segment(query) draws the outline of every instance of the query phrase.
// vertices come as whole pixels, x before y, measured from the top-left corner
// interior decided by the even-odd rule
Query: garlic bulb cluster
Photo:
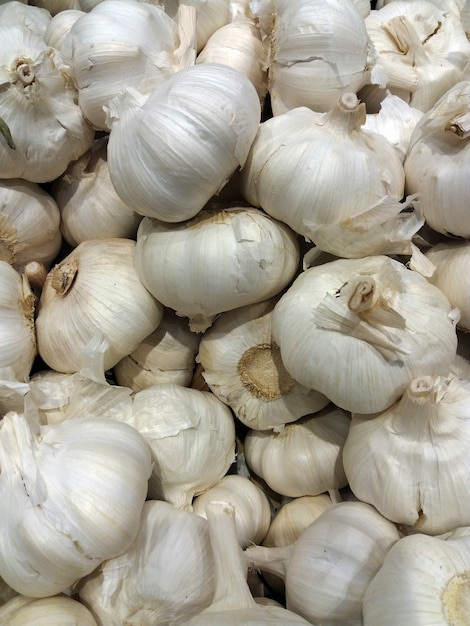
[[[103,625],[122,624],[150,625],[155,624],[179,624],[200,612],[210,604],[215,590],[214,565],[206,520],[191,512],[179,510],[167,502],[147,499],[143,507],[138,533],[134,541],[124,553],[104,562],[101,567],[81,581],[78,588],[80,599],[96,617],[98,623]]]
[[[0,335],[1,339],[0,368],[10,368],[19,382],[26,382],[29,378],[30,372],[37,353],[34,318],[36,305],[36,299],[25,276],[16,271],[11,265],[4,260],[0,260]]]
[[[3,419],[0,430],[0,509],[2,520],[0,531],[0,576],[19,593],[32,597],[46,597],[65,591],[81,577],[91,572],[104,560],[120,554],[128,548],[138,532],[140,516],[147,492],[147,483],[151,469],[151,457],[148,445],[139,433],[126,424],[98,417],[69,420],[57,425],[34,429],[25,416],[10,412]]]
[[[446,532],[460,526],[470,526],[470,513],[468,488],[469,480],[466,458],[470,433],[468,425],[468,409],[470,398],[470,382],[453,377],[422,376],[413,380],[402,397],[386,411],[375,416],[354,414],[343,452],[344,468],[352,491],[362,501],[370,503],[389,519],[420,532],[434,535]]]
[[[411,251],[410,239],[424,223],[413,211],[403,213],[404,206],[400,201],[404,193],[405,176],[399,154],[384,136],[362,129],[366,119],[365,105],[352,93],[345,93],[328,113],[319,113],[303,107],[298,107],[284,114],[269,119],[261,124],[241,176],[241,191],[248,202],[265,210],[269,215],[286,223],[295,231],[316,244],[322,250],[341,257],[359,257],[371,254],[407,254]]]
[[[278,345],[273,341],[271,333],[272,310],[278,299],[274,298],[269,300],[239,308],[222,314],[203,335],[199,345],[198,359],[202,366],[202,375],[212,392],[221,400],[230,406],[239,420],[251,429],[281,431],[286,423],[293,422],[299,418],[324,408],[330,402],[325,396],[296,382],[287,372],[283,366]]]
[[[22,178],[32,182],[44,183],[52,180],[63,173],[69,163],[82,155],[91,146],[95,132],[85,119],[76,101],[77,92],[65,70],[59,53],[45,43],[43,38],[25,26],[15,25],[0,25],[0,37],[2,44],[0,51],[0,73],[2,86],[2,96],[0,104],[1,133],[0,140],[0,178]]]
[[[107,136],[95,141],[88,151],[77,160],[71,163],[63,175],[55,180],[51,188],[51,194],[59,207],[61,220],[61,231],[66,241],[73,247],[84,241],[92,239],[121,238],[135,239],[138,226],[142,218],[129,205],[125,204],[117,194],[111,182],[107,164]]]
[[[29,182],[23,179],[0,180],[0,258],[21,271],[28,262],[36,261],[48,267],[58,254],[62,243],[62,238],[60,230],[60,214],[59,209],[53,198],[37,184]]]
[[[139,279],[134,266],[136,241],[122,238],[109,239],[84,241],[48,273],[38,306],[36,329],[39,354],[46,364],[57,371],[67,373],[78,372],[85,363],[87,347],[92,340],[103,336],[107,344],[104,360],[104,370],[110,369],[120,360],[135,349],[160,323],[163,313],[163,306],[151,296]]]
[[[210,326],[218,314],[246,305],[268,299],[277,294],[287,285],[297,270],[299,262],[299,247],[295,235],[286,225],[271,218],[261,211],[252,207],[241,206],[219,207],[209,206],[192,219],[178,224],[170,224],[144,217],[137,232],[136,257],[136,268],[141,281],[155,298],[164,305],[175,310],[177,314],[189,318],[191,330],[202,332]],[[196,256],[199,263],[193,263]]]
[[[470,237],[470,227],[468,223],[468,199],[470,192],[470,183],[467,175],[470,159],[470,81],[466,80],[456,84],[443,95],[430,110],[425,113],[416,126],[411,136],[409,149],[404,164],[407,193],[418,193],[423,214],[428,225],[437,232],[450,236]]]
[[[367,414],[384,410],[392,405],[405,391],[413,379],[419,376],[447,374],[455,355],[457,346],[456,325],[459,318],[458,310],[452,308],[442,291],[432,285],[420,274],[407,268],[398,261],[386,256],[373,256],[360,259],[340,259],[309,268],[299,275],[273,309],[273,336],[280,347],[282,360],[288,372],[299,382],[323,393],[337,405],[349,411]]]
[[[187,58],[188,49],[191,50],[191,42],[181,42],[178,23],[168,15],[161,6],[135,0],[106,0],[87,12],[74,23],[62,44],[61,52],[77,86],[79,105],[85,116],[96,129],[109,130],[104,109],[111,99],[120,93],[124,87],[148,90],[164,81],[176,71],[194,62],[195,52]],[[196,16],[190,11],[182,13],[192,21]],[[180,42],[185,50],[179,49]]]
[[[49,598],[44,598],[34,599],[27,596],[18,595],[10,600],[0,608],[0,623],[12,626],[26,626],[36,624],[66,624],[72,626],[97,626],[97,623],[88,609],[80,602],[64,594],[60,594]]]
[[[201,63],[179,71],[147,93],[143,93],[130,86],[121,95],[109,101],[107,121],[111,129],[108,147],[108,166],[112,182],[121,198],[141,214],[169,222],[179,222],[194,217],[223,186],[238,167],[243,165],[258,129],[261,111],[259,98],[254,86],[247,77],[231,67],[213,63]]]
[[[465,79],[465,72],[470,52],[470,45],[460,18],[460,12],[456,3],[452,0],[443,7],[433,1],[421,0],[410,2],[406,0],[400,0],[389,3],[378,10],[372,11],[365,19],[367,32],[378,54],[379,62],[387,76],[386,83],[387,89],[401,97],[413,107],[425,112],[450,88],[456,83]]]

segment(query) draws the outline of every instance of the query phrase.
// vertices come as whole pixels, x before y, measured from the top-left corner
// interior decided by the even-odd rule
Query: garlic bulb
[[[117,194],[111,182],[107,164],[107,136],[95,141],[88,151],[77,160],[71,163],[62,176],[55,180],[51,188],[51,194],[56,201],[60,210],[62,232],[65,240],[73,247],[86,240],[118,237],[135,239],[138,226],[142,218],[136,214],[132,207],[124,203]]]
[[[468,281],[469,277],[470,249],[470,241],[451,241],[438,243],[425,252],[426,256],[436,268],[433,274],[429,279],[431,283],[438,287],[445,294],[452,306],[457,307],[460,313],[459,327],[470,332],[470,301]]]
[[[76,21],[85,14],[85,10],[75,9],[67,9],[59,12],[51,19],[46,29],[44,36],[45,42],[52,47],[60,51],[64,40],[66,36]]]
[[[470,51],[470,45],[460,19],[459,11],[447,7],[441,8],[431,1],[423,0],[410,1],[400,0],[388,4],[379,10],[372,11],[365,19],[366,28],[378,54],[379,61],[387,76],[387,88],[393,93],[400,96],[412,106],[424,112],[428,111],[441,96],[456,83],[465,79],[465,71]]]
[[[63,43],[61,50],[64,60],[69,66],[78,89],[80,106],[85,116],[96,129],[109,130],[103,107],[125,88],[131,87],[148,91],[180,69],[180,63],[183,62],[183,67],[194,62],[195,52],[188,58],[184,57],[191,49],[191,42],[181,40],[177,22],[165,13],[163,7],[135,0],[107,0],[98,4],[74,23]],[[189,19],[191,25],[195,17],[192,10],[183,12],[184,19]],[[185,21],[183,26],[190,29]]]
[[[418,273],[408,269],[398,261],[384,256],[373,256],[360,259],[340,259],[309,268],[298,277],[279,301],[273,311],[273,336],[280,347],[282,360],[287,370],[295,380],[323,393],[337,405],[347,410],[367,414],[384,410],[393,404],[405,391],[411,381],[418,376],[447,374],[450,363],[454,360],[457,346],[456,325],[459,315],[458,311],[452,308],[444,294]]]
[[[178,624],[196,614],[209,605],[212,599],[215,587],[213,559],[206,520],[193,513],[180,510],[163,501],[147,500],[143,507],[139,529],[135,540],[124,553],[106,561],[94,572],[80,581],[78,588],[80,600],[90,609],[101,626],[110,626],[120,624],[133,624],[141,626],[150,626],[154,624]]]
[[[315,243],[322,250],[341,257],[359,257],[371,254],[410,253],[410,237],[422,226],[423,220],[412,212],[401,213],[405,207],[400,201],[403,197],[405,177],[399,154],[386,138],[362,128],[366,118],[365,105],[358,100],[355,94],[346,93],[328,113],[317,113],[302,106],[261,123],[240,179],[242,193],[248,202],[265,210],[269,215],[286,223],[295,231]]]
[[[468,424],[470,393],[470,382],[453,377],[420,376],[411,382],[402,398],[387,410],[375,416],[354,414],[343,452],[344,467],[352,492],[362,501],[371,503],[388,519],[424,533],[435,535],[446,532],[460,526],[470,526],[469,486],[469,473],[466,460],[470,436]]]
[[[299,249],[295,234],[286,226],[253,207],[235,206],[218,208],[214,206],[201,211],[195,218],[183,223],[169,224],[148,218],[143,219],[137,232],[136,267],[140,279],[150,292],[164,305],[175,310],[177,314],[189,318],[191,331],[202,332],[208,328],[218,314],[267,299],[279,293],[290,281],[297,270],[299,261]]]
[[[303,531],[295,543],[283,548],[251,547],[244,551],[249,564],[262,570],[283,575],[285,579],[287,608],[302,616],[312,624],[351,626],[362,626],[362,601],[367,588],[381,566],[388,552],[400,537],[396,526],[384,518],[370,505],[360,502],[344,502],[331,506]]]
[[[156,330],[143,340],[135,350],[116,364],[113,369],[118,384],[138,391],[159,383],[173,383],[187,387],[191,385],[200,338],[198,334],[191,332],[185,319],[177,316],[171,309],[165,309],[162,320]]]
[[[52,597],[35,599],[19,595],[0,607],[0,623],[12,626],[33,626],[36,624],[63,624],[69,626],[97,626],[97,623],[88,609],[81,603],[74,599],[65,595],[60,594]]]
[[[239,545],[243,548],[251,544],[257,544],[261,542],[267,533],[271,519],[271,508],[269,500],[263,490],[248,478],[235,474],[227,474],[218,483],[193,499],[193,512],[206,518],[206,505],[211,501],[225,502],[233,506],[235,514],[235,523]]]
[[[57,371],[67,373],[78,372],[85,362],[87,344],[98,335],[104,335],[108,343],[104,359],[104,370],[110,369],[122,358],[133,351],[145,337],[157,327],[163,315],[163,307],[148,292],[139,280],[134,267],[135,241],[123,238],[84,241],[49,272],[39,301],[36,328],[39,354],[46,364]]]
[[[400,623],[409,626],[426,626],[430,624],[456,626],[463,626],[468,623],[469,609],[470,540],[468,536],[445,540],[420,534],[415,534],[400,539],[390,550],[386,556],[382,566],[371,582],[365,594],[363,606],[364,626],[395,626]]]
[[[182,622],[186,626],[244,626],[268,626],[275,624],[286,626],[303,625],[307,626],[309,622],[293,612],[277,606],[257,604],[254,599],[247,584],[247,573],[242,551],[238,543],[236,532],[234,507],[227,503],[213,501],[208,504],[206,509],[212,550],[215,561],[216,586],[214,595],[211,605],[188,621]]]
[[[455,85],[421,118],[411,136],[410,145],[404,165],[407,193],[418,193],[423,214],[428,225],[437,232],[452,236],[470,237],[470,228],[468,224],[468,199],[470,192],[470,186],[467,174],[470,158],[470,81],[464,81]]]
[[[34,320],[36,300],[26,278],[19,273],[6,261],[0,260],[0,334],[1,338],[0,367],[5,368],[10,368],[19,382],[27,382],[29,377],[32,366],[37,353]]]
[[[128,422],[141,433],[150,446],[154,463],[148,491],[150,498],[164,500],[180,508],[190,510],[193,498],[214,485],[226,474],[234,459],[235,451],[235,429],[233,417],[229,409],[212,394],[170,383],[163,383],[138,391],[133,398],[133,416],[123,415],[121,419]]]
[[[58,254],[62,243],[62,238],[60,230],[60,214],[59,209],[53,198],[37,184],[20,179],[0,180],[0,259],[8,262],[21,271],[29,261],[37,261],[48,267]]]
[[[31,0],[31,4],[33,4],[46,10],[49,11],[52,16],[54,16],[62,11],[67,10],[76,10],[81,8],[80,0]]]
[[[7,25],[0,27],[0,37],[2,44],[0,51],[0,73],[2,86],[2,97],[0,103],[1,134],[0,141],[0,178],[23,178],[29,181],[42,183],[50,181],[62,174],[70,161],[76,159],[87,150],[93,141],[94,131],[84,118],[76,102],[77,92],[65,70],[58,51],[46,45],[42,37],[25,26]]]
[[[328,111],[345,92],[357,92],[367,81],[367,74],[373,63],[373,52],[361,13],[351,0],[301,0],[293,3],[289,0],[274,0],[271,8],[273,19],[267,34],[270,39],[269,83],[273,115],[279,115],[293,108],[305,106],[317,111]]]
[[[180,222],[196,215],[211,198],[221,189],[238,167],[243,165],[258,129],[261,112],[259,97],[252,82],[237,70],[220,64],[204,63],[186,68],[174,74],[150,92],[144,94],[130,87],[108,104],[108,124],[111,129],[108,147],[108,163],[111,180],[122,199],[139,213],[168,222]]]
[[[239,420],[250,428],[258,430],[268,430],[281,431],[286,423],[293,422],[303,416],[320,410],[330,402],[325,396],[311,389],[298,384],[287,372],[283,366],[278,345],[272,339],[271,330],[272,310],[277,300],[274,298],[257,304],[247,305],[222,314],[204,334],[199,345],[198,359],[203,367],[202,374],[212,392],[221,400],[230,406]]]
[[[81,577],[93,571],[103,560],[119,555],[129,547],[137,534],[141,512],[145,500],[151,468],[151,455],[147,443],[133,428],[117,421],[97,417],[68,420],[56,426],[41,427],[37,433],[25,416],[9,413],[3,419],[0,430],[0,511],[2,519],[0,530],[0,576],[15,590],[30,597],[46,597],[65,591]]]
[[[350,417],[347,413],[332,404],[321,411],[286,425],[282,433],[249,430],[244,440],[244,449],[247,465],[255,474],[259,476],[277,493],[291,497],[320,494],[331,489],[338,489],[347,485],[347,481],[342,464],[342,449],[348,433]]]
[[[9,0],[0,4],[0,25],[19,26],[23,26],[40,36],[44,36],[51,19],[51,14],[45,9],[23,2],[16,0]]]

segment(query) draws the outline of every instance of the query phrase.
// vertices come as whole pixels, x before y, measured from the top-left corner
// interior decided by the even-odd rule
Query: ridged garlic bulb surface
[[[60,594],[47,598],[42,598],[36,599],[21,595],[18,595],[0,607],[0,623],[7,624],[10,626],[32,626],[35,624],[67,624],[67,626],[97,626],[97,623],[92,614],[82,603],[64,594]]]
[[[420,274],[407,268],[398,261],[386,256],[373,256],[360,259],[340,259],[309,268],[301,273],[276,305],[273,312],[273,336],[280,347],[282,360],[288,372],[299,382],[323,393],[337,405],[347,410],[366,414],[384,410],[393,404],[405,391],[412,380],[418,376],[447,374],[457,350],[456,324],[460,313],[452,307],[442,291],[432,285]]]
[[[110,102],[107,108],[109,125],[111,129],[108,147],[108,165],[111,178],[117,192],[123,200],[141,214],[168,222],[180,222],[194,217],[245,161],[259,126],[261,111],[259,98],[255,88],[248,78],[233,68],[219,64],[205,63],[189,67],[176,73],[148,93],[142,93],[130,87]]]

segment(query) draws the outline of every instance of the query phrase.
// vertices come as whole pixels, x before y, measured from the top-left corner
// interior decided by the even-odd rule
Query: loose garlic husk
[[[17,0],[10,0],[0,4],[0,25],[22,26],[26,27],[34,33],[42,37],[44,36],[51,20],[51,14],[46,9],[34,6],[25,2],[21,2]]]
[[[16,375],[11,367],[0,367],[0,419],[7,413],[11,411],[19,413],[23,413],[25,409],[25,397],[28,393],[30,388],[29,382],[22,382],[18,381]]]
[[[269,84],[273,114],[278,115],[296,107],[305,106],[317,111],[328,111],[345,92],[357,92],[367,82],[367,75],[373,64],[374,55],[363,19],[357,7],[349,0],[302,0],[294,3],[289,0],[275,0],[270,7],[272,21],[267,30],[267,35],[270,39]],[[266,13],[262,22],[266,29]],[[259,13],[255,2],[254,13]]]
[[[194,217],[215,194],[223,187],[239,166],[243,166],[258,129],[261,112],[260,100],[254,86],[247,77],[231,67],[212,63],[203,63],[186,68],[176,73],[148,93],[142,93],[130,87],[110,102],[107,108],[109,125],[111,129],[108,147],[108,166],[112,182],[121,198],[141,214],[168,222],[180,222]]]
[[[426,626],[433,624],[447,626],[466,626],[470,612],[470,537],[462,536],[445,540],[421,534],[415,534],[400,539],[388,552],[380,569],[369,585],[366,591],[363,604],[363,626],[395,626],[400,623],[409,626]]]
[[[93,612],[100,626],[115,626],[119,624],[132,624],[142,626],[178,624],[196,614],[209,605],[212,599],[215,587],[213,559],[206,520],[193,513],[181,510],[163,501],[147,500],[144,505],[137,537],[126,552],[105,562],[91,574],[80,581],[78,587],[80,600]]]
[[[282,363],[279,348],[272,338],[271,331],[272,310],[277,300],[274,298],[267,301],[238,308],[222,314],[204,334],[199,345],[198,360],[203,368],[202,375],[212,392],[221,400],[230,406],[239,420],[251,429],[266,430],[282,431],[285,424],[321,409],[329,403],[329,399],[315,391],[299,384],[288,374]]]
[[[191,32],[195,17],[194,12],[186,7],[179,15],[181,22],[179,31],[178,23],[165,13],[163,7],[135,0],[109,0],[98,4],[75,22],[63,42],[61,52],[77,85],[79,105],[85,116],[96,129],[109,130],[104,107],[125,88],[131,87],[147,92],[183,67],[194,63],[196,53],[189,33],[189,41],[184,38],[184,28]]]
[[[412,106],[424,112],[428,111],[441,96],[456,83],[465,79],[465,72],[470,52],[470,43],[467,39],[455,2],[441,8],[433,2],[425,0],[408,1],[400,0],[388,4],[379,10],[372,11],[365,19],[366,28],[378,54],[379,61],[387,76],[387,89],[401,97]]]
[[[195,497],[192,504],[194,513],[206,518],[205,508],[210,501],[226,502],[234,507],[235,515],[235,524],[240,547],[245,548],[252,544],[259,544],[264,538],[269,528],[271,517],[271,508],[269,500],[261,488],[249,479],[243,476],[235,474],[226,474],[218,483],[201,494]]]
[[[466,460],[470,439],[469,420],[470,382],[453,377],[421,376],[413,380],[402,397],[387,410],[380,414],[366,415],[353,414],[350,430],[343,451],[343,463],[351,490],[360,500],[370,503],[387,518],[419,532],[435,535],[446,532],[460,526],[470,525],[470,511],[469,472]]]
[[[135,213],[133,208],[123,202],[116,192],[111,182],[107,164],[107,136],[95,141],[88,151],[77,160],[71,163],[62,176],[55,180],[51,188],[51,193],[60,209],[61,223],[61,231],[66,241],[73,247],[86,240],[111,238],[115,237],[135,239],[138,226],[142,217]]]
[[[190,328],[196,332],[203,332],[210,326],[218,314],[246,305],[261,301],[277,295],[290,281],[297,271],[299,260],[299,246],[295,235],[286,225],[271,218],[260,210],[245,206],[214,207],[208,206],[192,219],[178,224],[169,224],[148,218],[142,220],[137,233],[136,268],[141,281],[160,303],[175,310],[178,315],[189,318]]]
[[[132,415],[123,414],[121,419],[127,422],[140,432],[150,446],[154,463],[148,491],[150,498],[164,500],[179,508],[191,510],[193,498],[214,485],[226,474],[234,460],[235,454],[235,428],[233,416],[229,409],[212,394],[170,383],[161,383],[137,392],[134,396]]]
[[[69,626],[98,626],[90,611],[83,604],[72,598],[62,594],[46,598],[33,599],[27,596],[18,595],[0,607],[0,623],[12,626],[34,626],[34,624],[63,624]]]
[[[85,14],[85,11],[77,9],[67,9],[56,14],[50,21],[44,35],[45,42],[52,47],[60,51],[64,40],[66,36],[76,21]]]
[[[405,205],[400,202],[403,196],[405,179],[403,166],[397,151],[384,136],[362,129],[366,119],[365,105],[352,93],[345,93],[328,113],[318,113],[304,107],[299,107],[262,123],[240,176],[241,190],[246,200],[254,206],[260,207],[273,217],[286,223],[295,231],[314,243],[322,250],[338,256],[355,258],[372,254],[406,254],[411,252],[411,237],[423,224],[421,216],[413,212],[403,213]]]
[[[186,319],[177,316],[171,309],[165,309],[162,320],[156,330],[143,340],[135,350],[116,364],[113,369],[118,384],[138,391],[159,383],[172,383],[181,385],[186,387],[191,386],[196,357],[201,336],[189,330]]]
[[[62,242],[62,238],[60,230],[60,214],[58,206],[52,197],[37,184],[20,179],[0,180],[0,259],[6,261],[21,271],[28,262],[35,261],[44,264],[48,268],[59,252]]]
[[[0,334],[1,338],[0,367],[5,368],[10,368],[19,382],[28,382],[32,366],[37,353],[34,318],[36,305],[36,299],[25,276],[20,274],[6,261],[0,260]]]
[[[103,366],[105,370],[112,368],[122,358],[133,351],[160,323],[163,313],[163,306],[154,299],[140,281],[135,270],[135,241],[122,238],[84,241],[48,273],[39,301],[36,328],[39,354],[48,366],[59,372],[72,373],[79,371],[85,363],[87,346],[94,338],[104,336],[107,345]]]
[[[273,313],[273,336],[280,348],[284,365],[293,378],[303,384],[323,393],[339,406],[347,410],[367,414],[384,410],[393,404],[405,391],[412,380],[418,376],[446,374],[455,357],[457,345],[456,324],[459,318],[459,311],[452,308],[444,294],[417,272],[408,269],[398,261],[386,256],[374,256],[361,259],[340,259],[312,267],[302,272],[275,306]]]
[[[132,543],[138,531],[141,512],[145,500],[151,468],[151,454],[147,443],[132,427],[114,420],[96,417],[68,420],[56,426],[37,427],[25,416],[10,412],[2,420],[0,431],[0,511],[2,519],[0,530],[0,576],[15,590],[30,597],[44,597],[67,591],[78,579],[94,570],[103,560],[122,554]]]
[[[329,490],[339,489],[348,485],[342,462],[342,450],[348,433],[350,418],[348,413],[330,404],[325,409],[286,425],[282,433],[249,430],[244,440],[244,451],[247,465],[256,475],[260,477],[276,492],[285,496],[294,497],[309,495],[318,495]]]
[[[470,81],[464,81],[452,86],[418,122],[411,136],[409,149],[404,163],[405,175],[405,185],[407,193],[418,193],[420,201],[420,206],[427,224],[436,231],[449,236],[470,237],[470,227],[468,223],[468,198],[470,194],[468,171],[470,160]]]

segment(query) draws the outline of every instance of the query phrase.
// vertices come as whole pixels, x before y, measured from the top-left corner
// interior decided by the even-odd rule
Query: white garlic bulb
[[[51,15],[48,10],[17,0],[9,0],[0,4],[0,25],[7,25],[24,26],[33,32],[40,36],[44,36],[51,20]]]
[[[111,129],[108,147],[108,166],[112,182],[121,198],[139,213],[168,222],[180,222],[196,215],[211,198],[222,188],[238,167],[243,165],[258,129],[261,112],[259,98],[254,86],[247,77],[231,67],[212,63],[202,63],[179,71],[157,86],[149,93],[142,93],[130,87],[110,102],[107,108],[109,125]]]
[[[295,497],[310,495],[318,495],[329,490],[339,489],[348,485],[342,462],[342,451],[348,432],[350,421],[350,414],[331,404],[324,409],[286,425],[282,433],[249,430],[244,440],[244,451],[247,465],[255,474],[263,479],[271,489],[284,496]]]
[[[76,21],[85,14],[84,10],[76,9],[67,9],[59,12],[51,19],[44,34],[45,42],[52,47],[60,51],[64,40],[66,36]]]
[[[470,436],[468,423],[470,392],[470,382],[453,377],[422,376],[413,380],[402,397],[387,410],[375,416],[354,414],[343,452],[344,467],[352,492],[361,500],[370,503],[387,518],[417,531],[434,535],[446,532],[460,526],[470,526],[469,486],[469,473],[466,460]]]
[[[34,599],[27,596],[18,595],[0,607],[0,623],[12,626],[32,626],[35,624],[67,624],[67,626],[97,626],[97,623],[91,613],[83,604],[76,600],[63,594],[59,594],[51,597],[45,598]]]
[[[427,224],[437,232],[451,236],[470,237],[470,227],[468,223],[468,199],[470,192],[470,182],[467,174],[470,160],[470,81],[466,80],[455,85],[445,93],[433,107],[419,120],[411,136],[409,149],[404,163],[406,192],[419,194],[420,206]]]
[[[191,386],[196,357],[201,336],[190,331],[186,319],[177,316],[171,309],[165,309],[162,320],[156,330],[143,340],[135,350],[116,364],[113,369],[118,384],[139,391],[155,384],[168,382],[178,384],[186,387]]]
[[[86,352],[89,342],[98,336],[104,336],[107,343],[103,365],[105,370],[112,368],[118,361],[135,349],[144,338],[158,326],[163,314],[163,306],[151,296],[139,279],[134,267],[135,251],[135,241],[122,238],[83,241],[48,273],[39,301],[36,328],[39,354],[47,365],[58,372],[71,373],[79,371],[86,361]]]
[[[26,278],[19,273],[6,261],[0,260],[0,334],[1,338],[0,367],[5,368],[10,368],[19,382],[28,382],[32,366],[37,353],[34,318],[36,305],[36,299]]]
[[[23,178],[29,181],[42,183],[50,181],[62,174],[70,162],[76,159],[87,150],[93,141],[94,131],[86,121],[76,101],[77,91],[65,70],[59,52],[45,43],[43,37],[34,33],[25,26],[8,25],[0,27],[0,36],[2,43],[0,50],[0,74],[3,87],[0,105],[1,132],[0,141],[0,178]]]
[[[271,506],[268,498],[262,489],[248,478],[237,474],[227,474],[216,484],[194,498],[192,506],[194,513],[206,518],[206,507],[209,502],[215,501],[229,503],[234,507],[235,515],[235,524],[240,547],[245,548],[252,544],[259,544],[264,538],[269,528],[271,517]]]
[[[35,261],[41,263],[48,268],[59,252],[62,242],[62,238],[60,230],[60,214],[58,206],[52,197],[37,184],[21,179],[0,180],[0,259],[8,262],[21,271],[28,262]]]
[[[2,520],[0,531],[0,576],[19,593],[32,597],[45,597],[65,591],[81,577],[91,572],[104,560],[120,554],[129,547],[137,534],[151,469],[151,455],[147,443],[132,427],[117,421],[98,417],[69,420],[55,426],[46,426],[36,429],[26,417],[10,412],[3,419],[0,430],[0,509]]]
[[[339,406],[351,411],[365,414],[385,410],[403,394],[411,381],[417,376],[446,374],[455,356],[457,345],[456,326],[459,316],[458,310],[452,308],[444,294],[416,272],[408,269],[400,262],[385,256],[374,256],[361,259],[340,259],[309,268],[298,277],[279,301],[273,310],[273,336],[280,347],[282,360],[288,372],[299,382],[323,393]]]
[[[214,564],[206,520],[193,513],[181,510],[166,502],[157,500],[147,500],[143,507],[138,533],[134,541],[124,553],[106,561],[94,572],[81,580],[78,587],[80,600],[93,612],[101,626],[124,624],[146,625],[157,624],[178,624],[201,611],[210,604],[215,590]]]
[[[65,240],[73,247],[86,240],[111,238],[115,237],[135,239],[138,226],[142,218],[128,205],[123,202],[116,192],[111,182],[107,164],[107,136],[95,141],[88,151],[77,160],[71,163],[63,175],[55,180],[51,188],[51,193],[60,209],[61,229]]]
[[[198,359],[203,368],[202,375],[212,392],[221,400],[230,406],[239,420],[250,428],[258,430],[269,430],[282,431],[285,424],[321,409],[329,403],[328,398],[321,394],[296,382],[288,373],[283,366],[278,345],[273,341],[271,333],[272,310],[277,300],[274,298],[258,304],[248,305],[222,314],[204,334],[199,345]]]
[[[253,205],[260,207],[273,217],[284,222],[324,251],[341,257],[359,257],[371,254],[410,253],[410,238],[424,222],[412,212],[401,213],[405,207],[400,201],[403,196],[405,179],[403,166],[398,153],[385,137],[363,129],[366,118],[365,105],[352,93],[345,93],[328,113],[318,113],[302,106],[262,122],[240,177],[241,189],[245,199]]]
[[[191,220],[177,224],[170,224],[148,218],[142,219],[137,234],[136,257],[136,269],[142,282],[158,301],[189,319],[191,329],[197,332],[205,331],[220,313],[267,299],[279,293],[290,281],[297,271],[299,260],[299,247],[295,234],[284,224],[273,219],[258,209],[244,206],[207,207]]]

